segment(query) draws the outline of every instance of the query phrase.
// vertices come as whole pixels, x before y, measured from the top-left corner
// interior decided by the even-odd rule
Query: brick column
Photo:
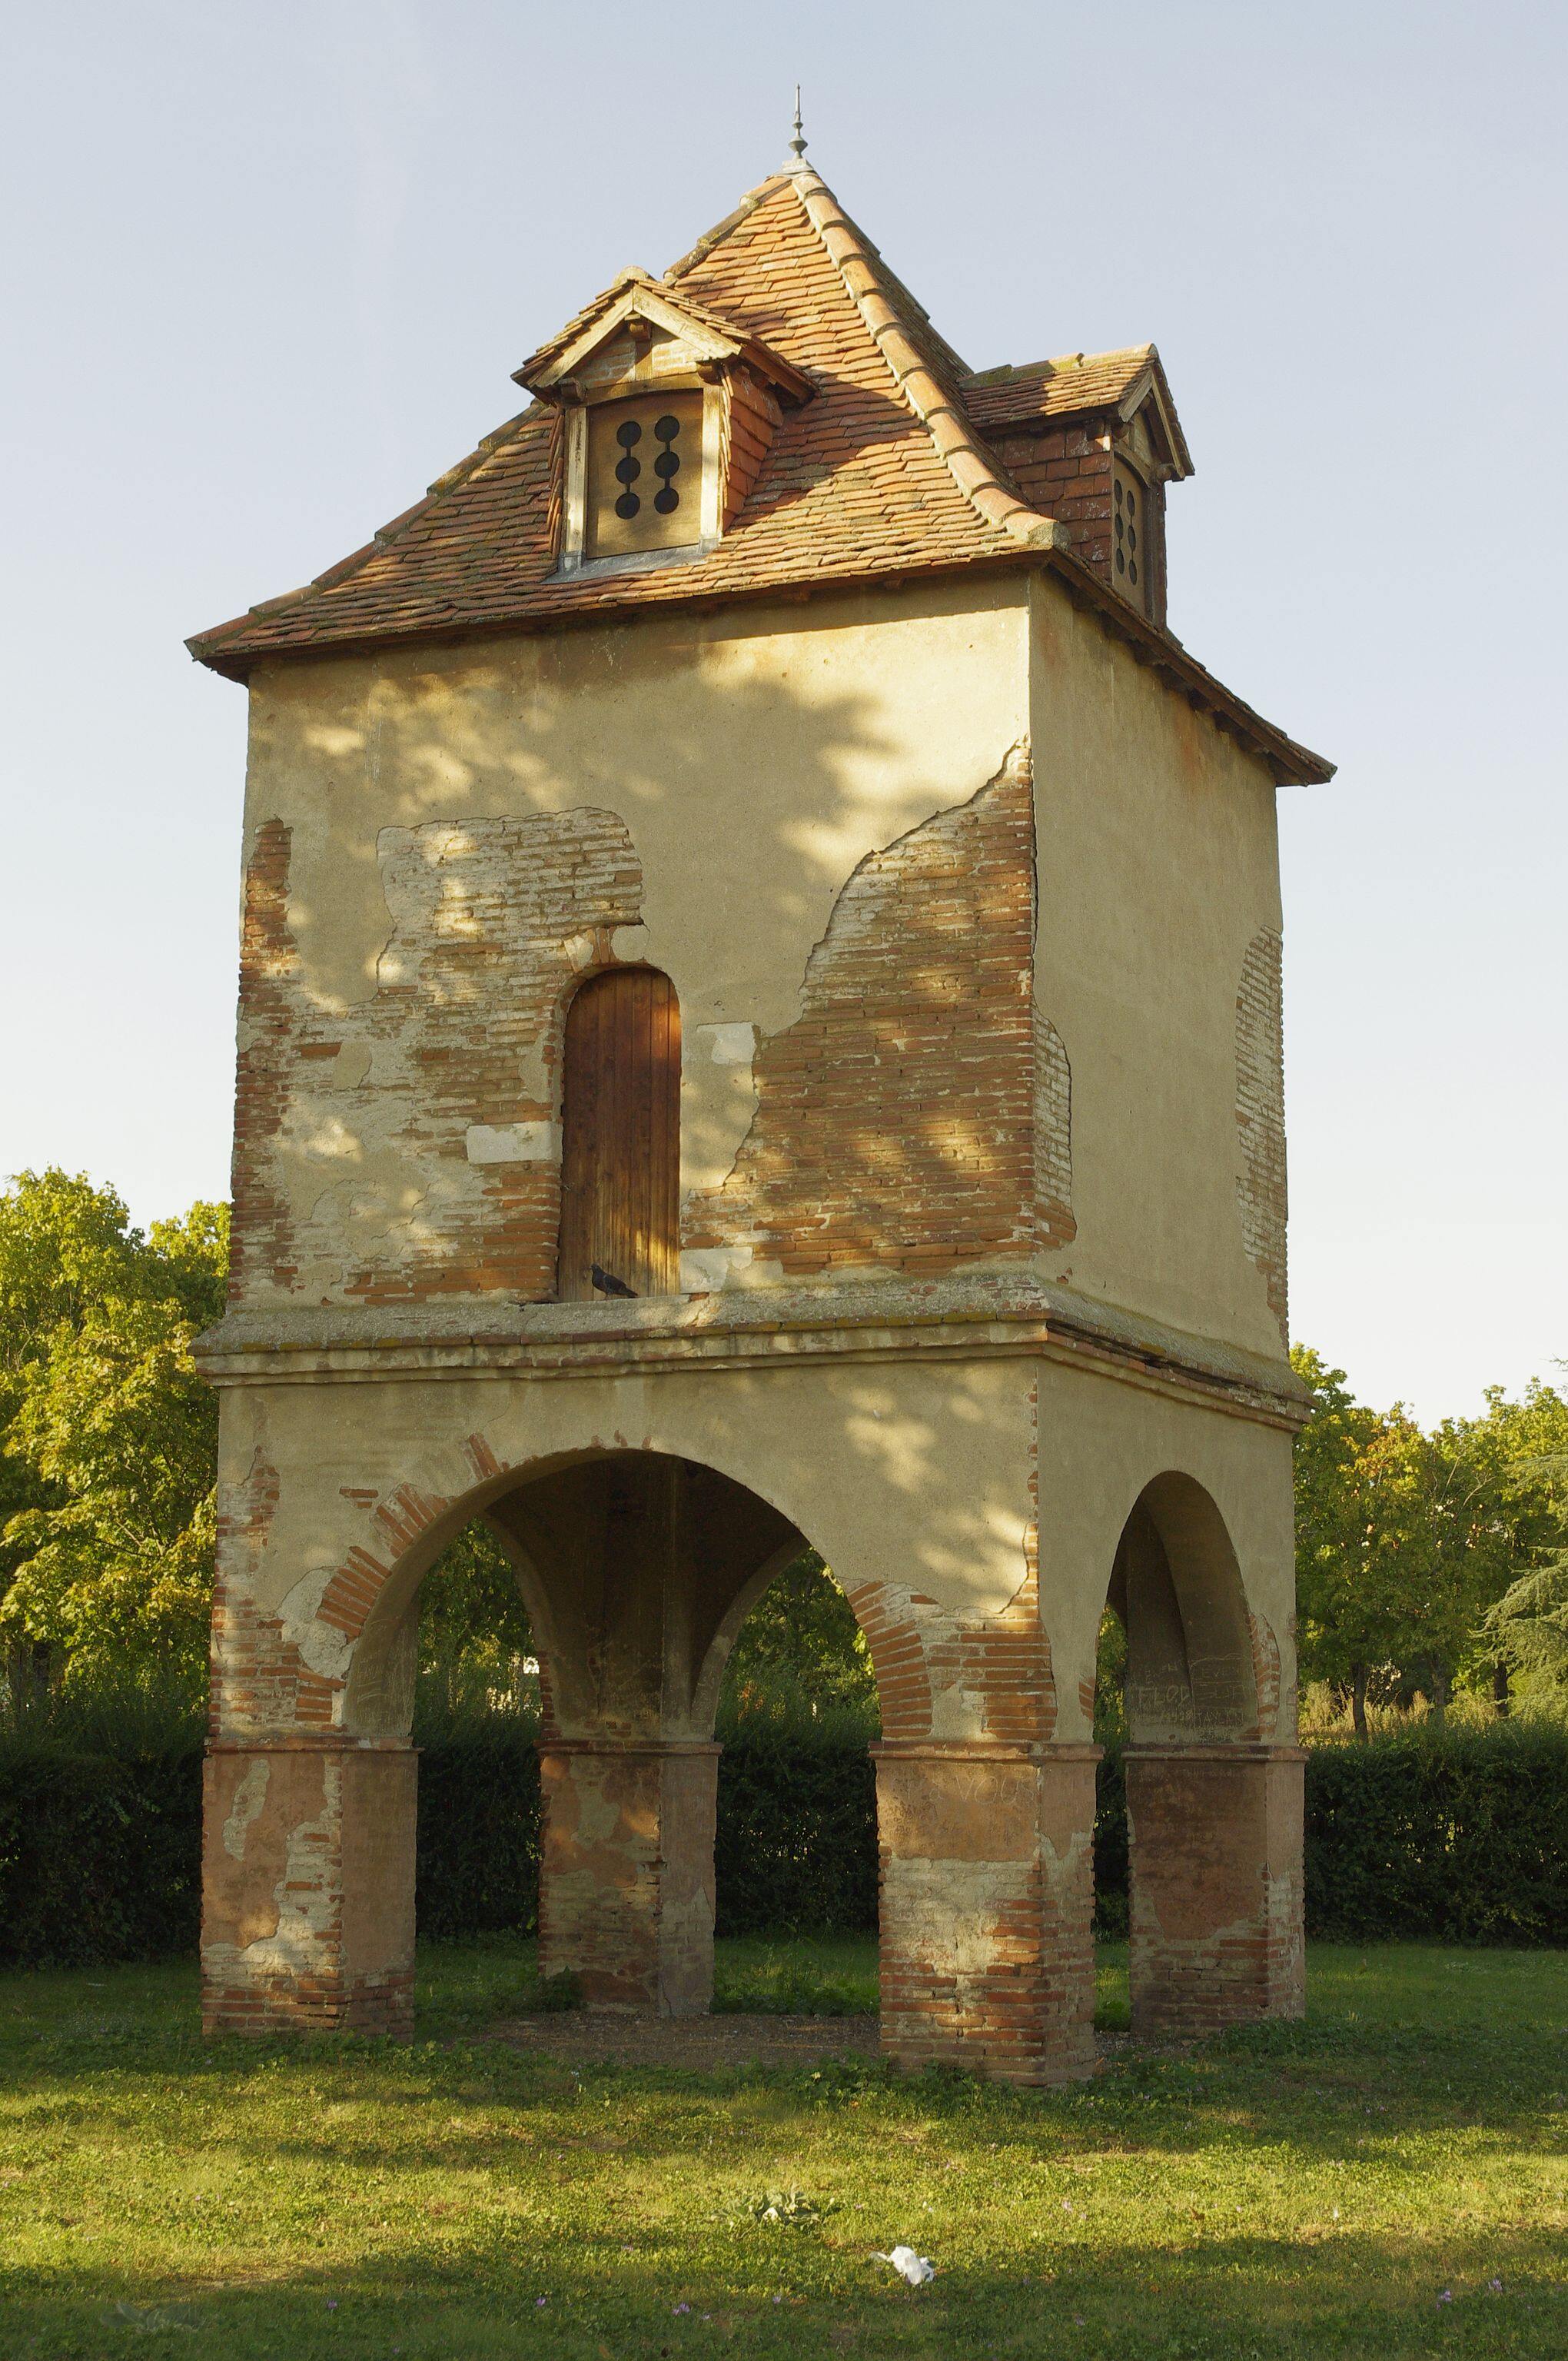
[[[1096,1747],[981,1740],[884,1741],[875,1747],[879,1822],[883,2046],[885,2053],[905,2066],[951,2062],[1024,2084],[1080,2080],[1093,2070],[1092,1848]]]
[[[214,1741],[204,1766],[203,1932],[203,2026],[207,2033],[341,2028],[410,2037],[413,2015],[414,1875],[417,1756],[405,1741],[354,1741],[334,1736]]]
[[[1200,2037],[1225,2025],[1267,2016],[1299,2016],[1305,2008],[1302,1883],[1303,1750],[1259,1745],[1130,1745],[1124,1752],[1130,1864],[1130,1974],[1133,2023],[1138,2032]]]
[[[552,1740],[540,1742],[542,1798],[539,1925],[540,1972],[575,1971],[588,2006],[674,2016],[705,2014],[711,2003],[713,1975],[714,1847],[718,1745],[694,1741]]]

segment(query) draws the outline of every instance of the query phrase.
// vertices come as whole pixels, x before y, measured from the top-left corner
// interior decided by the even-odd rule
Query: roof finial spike
[[[806,141],[804,136],[801,105],[801,85],[795,84],[795,104],[793,124],[793,137],[789,143],[794,160],[785,167],[785,170],[797,171],[805,168]]]

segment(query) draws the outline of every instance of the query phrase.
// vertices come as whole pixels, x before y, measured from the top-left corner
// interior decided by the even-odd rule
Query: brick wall
[[[377,843],[390,925],[370,996],[341,1012],[323,1006],[306,986],[289,919],[291,831],[275,821],[259,829],[247,877],[242,944],[241,1030],[234,1172],[236,1301],[283,1290],[315,1300],[386,1303],[444,1293],[547,1297],[553,1290],[559,1208],[559,1161],[543,1133],[522,1142],[539,1152],[479,1164],[470,1160],[469,1128],[548,1127],[555,1111],[562,1016],[581,965],[609,955],[612,930],[639,922],[642,878],[626,826],[614,813],[586,807],[563,814],[382,830]]]
[[[966,804],[938,816],[859,864],[807,964],[800,1018],[762,1043],[755,1060],[758,1113],[723,1187],[689,1202],[684,1246],[746,1247],[795,1279],[868,1264],[921,1275],[948,1270],[966,1260],[1032,1248],[1035,1184],[1032,1039],[1033,818],[1029,764],[1020,756]]]
[[[1264,1279],[1269,1304],[1278,1321],[1282,1343],[1288,1343],[1287,1275],[1287,1189],[1282,1049],[1282,941],[1277,930],[1263,929],[1253,939],[1245,960],[1236,1002],[1236,1115],[1242,1163],[1236,1183],[1245,1251]]]
[[[1112,577],[1112,458],[1110,450],[1095,425],[1072,421],[1060,426],[1038,428],[996,437],[993,447],[1025,499],[1072,528],[1072,554],[1109,580]]]
[[[258,830],[246,886],[235,1168],[234,1300],[389,1304],[443,1295],[552,1296],[559,1216],[559,1073],[564,1009],[582,972],[616,956],[615,935],[640,923],[641,870],[626,824],[611,811],[382,829],[377,842],[389,933],[365,999],[335,1010],[310,990],[290,920],[291,837],[279,821]],[[1072,1239],[1069,1056],[1047,1014],[1033,1007],[1034,829],[1029,764],[1021,749],[981,792],[861,862],[807,962],[799,1018],[761,1043],[754,1064],[757,1113],[727,1180],[685,1202],[682,1247],[733,1249],[792,1279],[871,1266],[920,1276]]]

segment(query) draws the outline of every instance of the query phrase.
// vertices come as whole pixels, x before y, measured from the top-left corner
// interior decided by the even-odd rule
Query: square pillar
[[[541,1973],[575,1972],[588,2007],[674,2016],[705,2014],[712,2002],[715,1892],[714,1853],[718,1745],[695,1741],[549,1740],[540,1743],[542,1810],[540,1856],[539,1960]]]
[[[948,2062],[1023,2084],[1081,2080],[1093,2070],[1092,1848],[1098,1748],[982,1740],[885,1741],[872,1749],[877,1764],[883,2043],[884,2053],[906,2067]]]
[[[203,2027],[207,2034],[341,2028],[409,2038],[412,2032],[417,1755],[405,1741],[310,1738],[214,1741],[203,1768]]]
[[[1130,1862],[1130,1980],[1133,2025],[1137,2033],[1198,2037],[1228,2025],[1270,2016],[1299,2017],[1304,2011],[1302,1843],[1304,1751],[1294,1747],[1129,1744],[1124,1756]]]

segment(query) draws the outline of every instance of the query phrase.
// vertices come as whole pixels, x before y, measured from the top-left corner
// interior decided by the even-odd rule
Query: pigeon
[[[872,2258],[886,2261],[900,2273],[913,2288],[929,2282],[935,2276],[934,2266],[930,2259],[919,2255],[912,2246],[900,2244],[889,2252],[875,2251]]]
[[[596,1290],[608,1296],[618,1298],[635,1298],[638,1291],[618,1277],[595,1262],[590,1268],[590,1279]]]

